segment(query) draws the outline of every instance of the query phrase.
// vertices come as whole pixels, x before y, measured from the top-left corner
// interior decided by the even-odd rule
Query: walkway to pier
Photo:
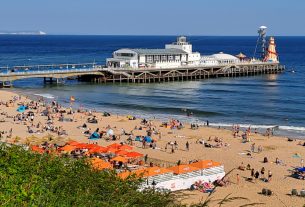
[[[93,63],[85,63],[83,64],[74,64],[42,65],[20,66],[15,66],[11,68],[5,67],[0,68],[0,80],[3,86],[10,86],[13,81],[21,79],[34,78],[43,78],[46,83],[47,81],[51,82],[55,81],[55,82],[59,83],[62,79],[76,76],[89,75],[100,75],[99,68]],[[49,78],[49,80],[46,79]]]

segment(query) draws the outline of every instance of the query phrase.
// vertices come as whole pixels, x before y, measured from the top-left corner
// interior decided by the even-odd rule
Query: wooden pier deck
[[[80,80],[100,83],[113,82],[145,83],[158,82],[178,81],[189,80],[196,80],[212,78],[227,77],[251,76],[255,75],[264,74],[275,74],[283,72],[285,70],[285,66],[283,66],[277,63],[261,63],[243,63],[236,65],[230,65],[208,66],[203,67],[201,66],[173,68],[165,68],[161,69],[155,68],[131,69],[100,69],[101,75],[97,76],[85,75],[80,77]]]
[[[286,68],[278,63],[258,62],[256,63],[242,62],[240,63],[231,65],[203,66],[187,66],[176,68],[140,68],[136,69],[126,68],[107,68],[101,65],[81,65],[67,65],[64,67],[60,67],[55,70],[53,65],[51,70],[49,67],[35,66],[39,70],[31,70],[29,66],[25,66],[17,71],[6,69],[6,73],[3,69],[0,73],[0,82],[2,87],[11,87],[13,81],[28,78],[43,78],[44,82],[50,82],[61,83],[62,80],[66,79],[75,78],[81,81],[88,81],[97,83],[118,82],[140,83],[163,82],[173,81],[194,80],[223,77],[228,77],[249,76],[263,74],[274,74],[283,72]],[[28,70],[21,70],[25,68]]]

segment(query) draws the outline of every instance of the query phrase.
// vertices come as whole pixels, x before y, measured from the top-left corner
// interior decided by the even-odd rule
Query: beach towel
[[[152,142],[152,138],[148,136],[145,136],[144,140],[146,140],[144,141],[149,143]]]
[[[300,172],[305,172],[305,167],[300,167],[302,168],[297,168],[297,171]]]
[[[295,154],[291,157],[294,158],[300,158],[302,157],[298,154]]]

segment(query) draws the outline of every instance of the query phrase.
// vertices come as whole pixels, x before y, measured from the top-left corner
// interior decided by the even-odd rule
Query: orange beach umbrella
[[[107,152],[107,148],[100,146],[96,146],[96,147],[89,149],[89,153],[103,153]]]
[[[130,152],[126,154],[126,156],[132,158],[137,158],[145,156],[144,155],[140,153],[136,152]]]
[[[115,154],[119,156],[123,156],[127,154],[128,154],[128,152],[124,150],[118,150],[120,151],[116,151]]]
[[[76,149],[78,147],[70,145],[65,145],[64,147],[60,148],[60,150],[66,152],[70,152]]]
[[[132,172],[128,171],[118,174],[119,177],[123,179],[126,179],[128,176],[135,175],[138,177],[149,177],[158,175],[163,174],[169,173],[173,173],[174,172],[170,170],[165,168],[161,168],[156,166],[154,167],[152,167],[140,169],[133,171]]]
[[[131,150],[134,148],[132,146],[126,145],[121,145],[119,148],[119,150]]]
[[[214,167],[221,166],[221,163],[217,162],[215,162],[212,160],[203,160],[189,164],[189,166],[195,167],[197,168],[204,169]]]
[[[117,143],[113,143],[113,144],[106,146],[109,148],[118,148],[122,146],[122,145]]]
[[[110,163],[103,160],[99,158],[93,158],[92,160],[91,158],[91,163],[93,167],[94,168],[99,170],[108,169],[112,169],[112,165]]]
[[[110,153],[116,154],[115,153],[119,150],[117,148],[107,148],[107,152]]]
[[[175,175],[176,174],[183,174],[188,173],[194,171],[200,170],[199,168],[188,165],[177,165],[179,166],[174,166],[166,169],[173,171]]]

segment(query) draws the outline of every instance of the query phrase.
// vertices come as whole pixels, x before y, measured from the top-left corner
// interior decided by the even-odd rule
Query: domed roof
[[[234,60],[238,61],[239,59],[236,57],[232,55],[228,54],[227,54],[220,52],[221,53],[214,54],[211,56],[218,60]]]

